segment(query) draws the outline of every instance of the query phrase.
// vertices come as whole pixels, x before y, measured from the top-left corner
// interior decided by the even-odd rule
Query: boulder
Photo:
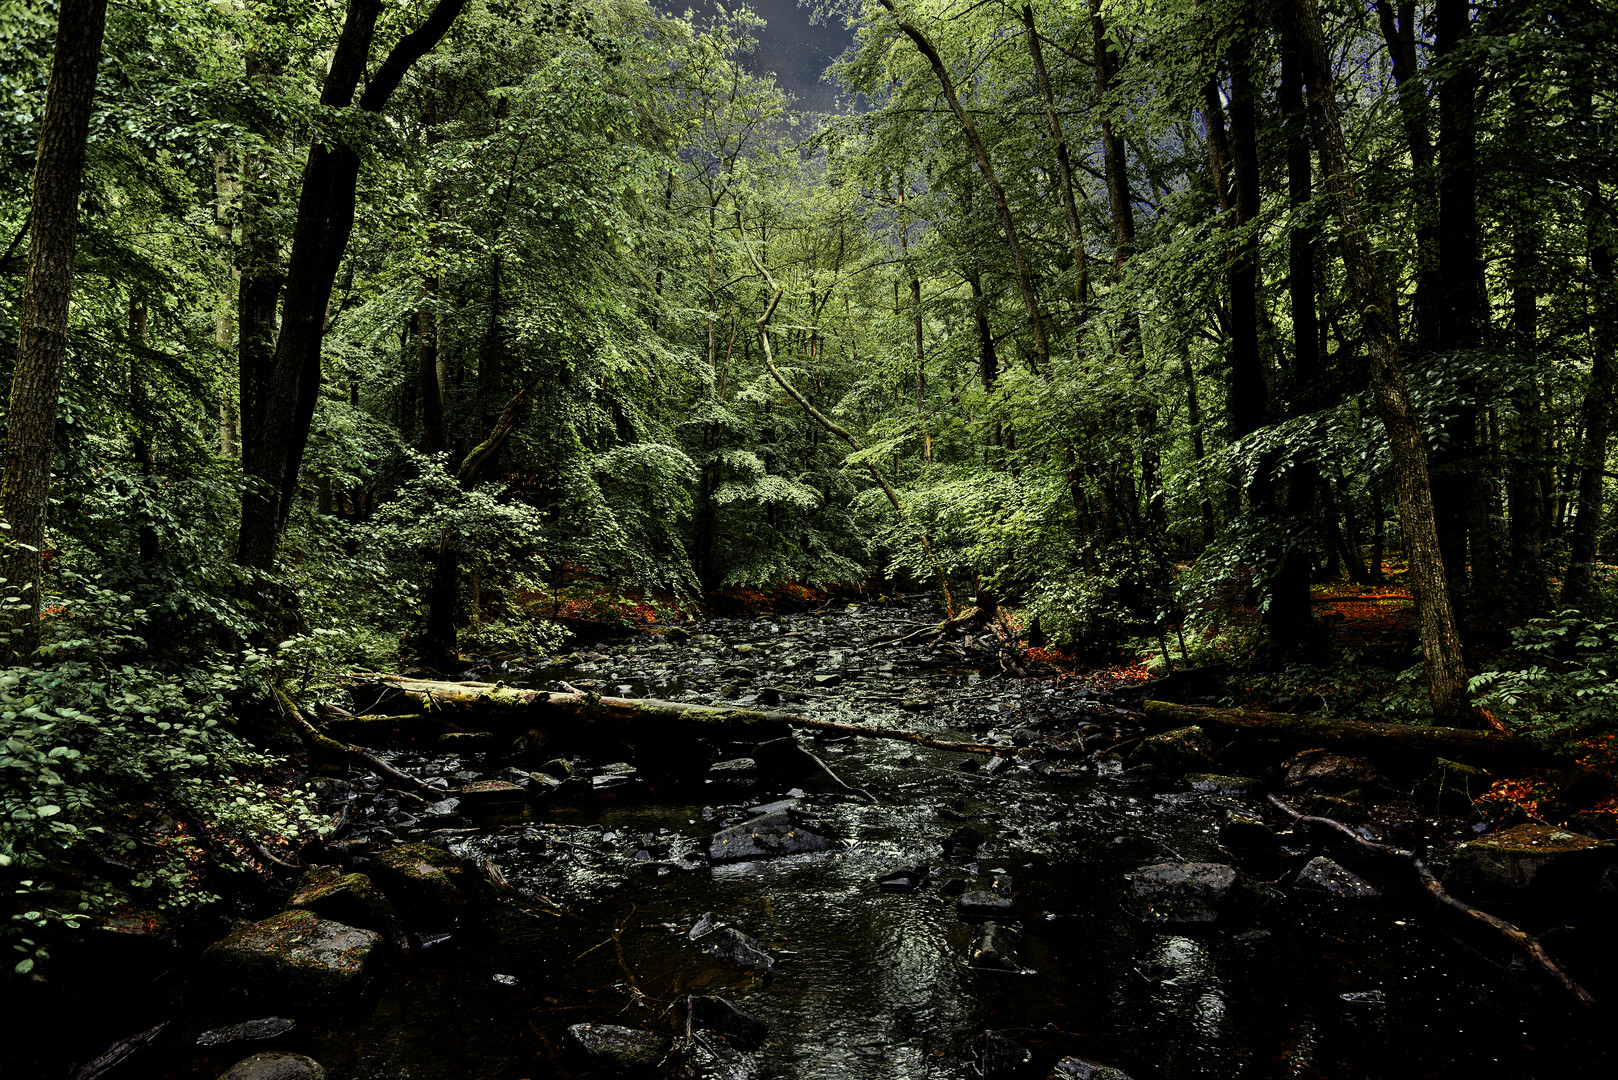
[[[326,1072],[319,1062],[304,1055],[284,1052],[264,1052],[239,1061],[220,1076],[218,1080],[325,1080]]]
[[[966,892],[958,898],[956,907],[957,917],[964,922],[975,922],[983,920],[997,920],[1003,922],[1017,921],[1017,914],[1014,904],[1009,898],[991,890]]]
[[[373,876],[393,902],[410,918],[435,925],[457,925],[480,914],[493,888],[473,863],[430,845],[418,843],[398,846],[378,854],[374,859]]]
[[[884,892],[911,892],[921,886],[928,878],[929,869],[925,864],[916,866],[902,866],[879,876],[876,880],[880,890]]]
[[[775,959],[767,952],[759,941],[733,928],[725,927],[714,933],[706,946],[706,952],[719,959],[739,966],[770,970],[775,966]]]
[[[943,855],[947,858],[970,859],[987,839],[982,832],[972,826],[963,826],[955,830],[942,841]]]
[[[1301,752],[1285,763],[1285,789],[1297,794],[1344,795],[1384,788],[1386,784],[1368,759],[1343,755],[1320,749]]]
[[[1174,773],[1201,772],[1213,772],[1214,766],[1212,742],[1201,727],[1193,725],[1179,728],[1146,737],[1138,746],[1134,755],[1136,760]]]
[[[759,776],[758,764],[755,759],[743,757],[715,763],[708,769],[708,779],[718,782],[748,784],[755,782]]]
[[[1233,851],[1258,851],[1273,850],[1278,842],[1276,834],[1266,823],[1254,817],[1234,812],[1226,813],[1218,834],[1218,844]]]
[[[380,934],[323,919],[309,911],[291,910],[240,929],[205,949],[204,960],[224,975],[258,993],[303,1002],[323,1002],[358,993],[379,960]]]
[[[833,841],[805,827],[803,816],[791,810],[781,810],[720,831],[711,838],[708,857],[715,863],[756,860],[794,854],[824,851],[832,847]]]
[[[1299,893],[1342,900],[1370,899],[1380,896],[1380,891],[1360,877],[1325,856],[1317,856],[1300,870],[1293,882],[1293,889]]]
[[[1223,864],[1186,862],[1156,864],[1141,868],[1128,875],[1143,918],[1146,922],[1169,925],[1209,924],[1217,921],[1225,907],[1234,899],[1239,876],[1235,869]]]
[[[1184,777],[1192,790],[1201,793],[1253,800],[1261,799],[1265,790],[1261,781],[1252,777],[1230,776],[1212,773],[1189,773]]]
[[[1546,825],[1526,823],[1459,846],[1443,879],[1446,887],[1468,894],[1494,895],[1531,889],[1560,888],[1594,888],[1604,867],[1618,849],[1618,845]]]
[[[979,970],[1021,973],[1024,969],[1018,958],[1019,937],[1015,931],[994,921],[987,921],[981,925],[969,959],[969,967]]]
[[[523,802],[526,794],[525,788],[505,780],[487,779],[472,781],[464,784],[457,794],[465,808],[470,810],[487,808]]]
[[[672,1048],[672,1040],[665,1035],[616,1025],[583,1023],[567,1028],[568,1045],[588,1060],[593,1066],[617,1073],[638,1074],[650,1073],[660,1065]]]
[[[763,1045],[768,1033],[768,1025],[745,1012],[728,1000],[719,996],[691,995],[685,999],[686,1009],[693,1025],[717,1032],[733,1047],[744,1052],[755,1051]]]
[[[196,1038],[196,1045],[203,1046],[225,1045],[236,1042],[264,1040],[277,1037],[292,1030],[297,1026],[295,1020],[279,1017],[268,1017],[204,1031]]]
[[[368,875],[361,873],[343,873],[338,867],[313,867],[305,872],[287,903],[287,908],[309,910],[324,918],[338,922],[391,934],[397,926],[397,913]]]
[[[1067,1056],[1058,1061],[1053,1071],[1051,1080],[1132,1080],[1123,1070],[1087,1059],[1074,1056]]]

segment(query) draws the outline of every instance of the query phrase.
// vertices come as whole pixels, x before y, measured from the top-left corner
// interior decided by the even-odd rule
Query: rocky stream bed
[[[370,774],[310,780],[346,824],[277,914],[119,990],[121,1008],[80,1017],[64,1037],[87,1049],[163,1025],[107,1075],[132,1080],[230,1075],[233,1080],[426,1080],[643,1075],[769,1080],[966,1078],[1467,1077],[1569,1078],[1614,1075],[1611,1035],[1510,952],[1456,936],[1413,881],[1318,834],[1289,831],[1265,790],[1338,808],[1369,838],[1415,829],[1442,870],[1470,868],[1476,889],[1489,891],[1487,860],[1454,849],[1490,835],[1488,823],[1407,809],[1399,825],[1354,809],[1370,764],[1321,755],[1277,764],[1200,760],[1214,745],[1161,745],[1141,756],[1137,691],[1079,678],[1019,678],[971,667],[955,645],[872,644],[932,620],[924,606],[838,605],[799,616],[732,619],[582,650],[535,666],[485,664],[465,677],[517,686],[761,708],[1005,748],[996,756],[824,732],[706,749],[696,775],[546,735],[435,734],[398,722],[396,745],[376,751],[439,795],[391,792]],[[1555,896],[1579,979],[1610,998],[1611,852],[1596,845]],[[1501,902],[1538,931],[1545,898],[1519,891]]]

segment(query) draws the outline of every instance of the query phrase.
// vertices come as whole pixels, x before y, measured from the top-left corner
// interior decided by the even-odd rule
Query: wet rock
[[[668,642],[678,644],[689,642],[692,636],[689,631],[677,626],[671,626],[663,630],[663,639]]]
[[[714,932],[720,926],[714,912],[710,911],[705,913],[693,924],[688,933],[688,940],[696,941]]]
[[[759,768],[756,760],[744,757],[715,763],[708,769],[708,778],[717,782],[749,784],[757,780],[759,775]]]
[[[715,958],[741,966],[769,970],[775,966],[775,960],[756,939],[733,928],[726,927],[717,931],[706,946],[706,951]]]
[[[319,1062],[305,1055],[282,1052],[264,1052],[239,1061],[219,1077],[219,1080],[325,1080],[327,1074]]]
[[[969,967],[980,970],[1021,973],[1024,969],[1018,958],[1019,938],[1015,930],[994,921],[987,921],[981,925],[969,959]]]
[[[1363,825],[1371,820],[1369,807],[1348,797],[1327,794],[1311,793],[1301,800],[1299,806],[1305,812],[1313,816],[1326,817],[1349,825]]]
[[[763,1045],[768,1033],[768,1025],[745,1012],[728,1000],[719,996],[692,995],[685,998],[685,1006],[693,1025],[714,1031],[723,1037],[732,1047],[745,1052],[755,1051]]]
[[[409,918],[435,925],[456,924],[479,914],[493,887],[472,863],[428,844],[416,843],[393,848],[376,855],[371,874],[395,905]]]
[[[1262,782],[1255,778],[1223,775],[1210,773],[1188,773],[1185,778],[1193,791],[1235,798],[1254,800],[1262,798],[1264,791]]]
[[[609,1024],[584,1023],[571,1026],[567,1029],[568,1046],[587,1059],[593,1066],[618,1073],[637,1074],[650,1073],[659,1066],[672,1048],[672,1041],[669,1037],[656,1033]]]
[[[398,926],[398,915],[368,875],[361,873],[345,874],[337,867],[315,867],[305,872],[287,903],[288,908],[309,910],[322,917],[339,923],[390,933]]]
[[[1218,835],[1218,842],[1221,846],[1234,851],[1254,851],[1273,850],[1278,842],[1275,832],[1264,821],[1239,813],[1231,812],[1226,814]]]
[[[517,803],[523,801],[525,794],[524,788],[505,780],[479,780],[465,783],[457,794],[466,808],[472,810],[505,804]]]
[[[1170,925],[1205,924],[1215,922],[1233,899],[1239,875],[1235,869],[1227,865],[1210,863],[1162,863],[1141,868],[1126,876],[1131,880],[1133,893],[1140,903],[1142,916],[1147,922]]]
[[[205,949],[203,960],[224,976],[266,996],[281,996],[294,1001],[328,1001],[358,993],[380,960],[381,937],[377,933],[322,919],[310,911],[292,910],[240,929]]]
[[[985,836],[978,829],[968,826],[964,826],[955,830],[942,841],[943,854],[949,858],[971,858],[986,840]]]
[[[1503,894],[1529,889],[1564,888],[1594,888],[1604,867],[1618,849],[1618,845],[1542,824],[1526,824],[1507,829],[1459,846],[1444,877],[1445,887],[1473,895]]]
[[[827,688],[835,687],[841,684],[843,680],[841,675],[833,673],[828,673],[824,674],[817,674],[812,677],[812,681],[816,687]]]
[[[1489,790],[1493,780],[1486,771],[1442,758],[1436,758],[1432,763],[1431,769],[1416,785],[1414,794],[1428,805],[1445,814],[1463,815],[1472,810],[1473,801]]]
[[[1296,755],[1284,764],[1286,771],[1284,785],[1290,792],[1335,795],[1385,788],[1386,784],[1368,759],[1342,755],[1323,750],[1309,750]]]
[[[564,780],[572,776],[575,770],[571,762],[561,758],[553,758],[540,766],[538,771],[551,776],[559,780]]]
[[[1002,922],[1017,921],[1016,908],[1010,899],[992,891],[983,890],[965,893],[958,898],[956,906],[957,917],[962,921],[973,922],[984,920],[994,920]]]
[[[880,890],[884,892],[910,892],[920,887],[928,879],[929,869],[925,864],[916,866],[902,866],[878,876],[876,880]]]
[[[745,861],[829,850],[834,841],[807,828],[802,815],[790,810],[781,810],[720,831],[713,836],[709,846],[709,858],[715,863]]]
[[[1338,995],[1339,1000],[1352,1007],[1370,1010],[1379,1009],[1385,1005],[1385,994],[1379,990],[1347,992]]]
[[[1300,871],[1293,882],[1294,889],[1300,893],[1343,900],[1371,899],[1380,896],[1380,891],[1357,875],[1324,856],[1316,856]]]
[[[1011,768],[1013,764],[1011,758],[996,756],[988,759],[984,764],[981,771],[986,775],[996,775]]]
[[[1067,1056],[1058,1061],[1053,1071],[1051,1080],[1131,1080],[1128,1074],[1114,1067],[1087,1059],[1074,1056]]]
[[[1149,736],[1142,740],[1134,754],[1136,760],[1169,772],[1179,773],[1194,772],[1211,772],[1214,766],[1212,742],[1201,727],[1193,725]]]
[[[972,1041],[973,1073],[982,1080],[1010,1080],[1031,1076],[1032,1053],[1024,1046],[990,1029]]]
[[[277,1037],[296,1028],[296,1023],[293,1019],[278,1017],[268,1017],[204,1031],[196,1038],[196,1045],[203,1046],[224,1045],[237,1042],[263,1040]]]
[[[941,881],[937,887],[936,892],[942,897],[959,896],[965,893],[968,884],[962,879],[950,877]]]

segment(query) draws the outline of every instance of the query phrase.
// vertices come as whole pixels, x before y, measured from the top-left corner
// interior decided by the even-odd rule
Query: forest
[[[762,20],[744,5],[677,12],[642,0],[19,0],[0,9],[0,376],[9,385],[0,483],[0,881],[8,895],[3,969],[17,986],[49,975],[52,949],[131,909],[209,925],[243,876],[288,870],[334,826],[305,777],[333,752],[359,773],[394,767],[329,735],[355,673],[486,679],[615,637],[672,643],[706,620],[924,595],[939,637],[968,635],[960,663],[1027,673],[1216,681],[1195,703],[1508,737],[1528,755],[1497,787],[1537,820],[1558,799],[1611,840],[1618,743],[1618,583],[1611,555],[1618,354],[1618,5],[1592,0],[821,0],[816,16],[848,26],[853,43],[827,73],[843,107],[812,113],[747,60]]]

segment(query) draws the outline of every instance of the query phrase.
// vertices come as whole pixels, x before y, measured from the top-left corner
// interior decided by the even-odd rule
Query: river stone
[[[757,761],[751,758],[743,757],[715,763],[708,769],[708,779],[721,782],[750,783],[758,780],[759,770]]]
[[[1018,958],[1019,938],[1015,931],[994,921],[987,921],[981,925],[969,959],[969,966],[975,969],[983,970],[1021,973],[1024,969]]]
[[[957,829],[942,841],[943,853],[945,857],[966,858],[972,857],[985,841],[985,835],[977,829],[970,826],[964,826]]]
[[[1256,818],[1231,811],[1225,817],[1218,834],[1218,842],[1221,846],[1234,851],[1259,851],[1273,849],[1277,843],[1276,834],[1267,824]]]
[[[1132,1080],[1123,1070],[1087,1059],[1074,1056],[1067,1056],[1058,1061],[1053,1071],[1051,1080]]]
[[[1301,752],[1285,763],[1286,772],[1285,787],[1295,793],[1307,792],[1315,794],[1338,795],[1385,786],[1384,782],[1369,759],[1347,756],[1318,749]]]
[[[622,1073],[645,1073],[656,1069],[671,1050],[673,1041],[666,1035],[609,1024],[584,1023],[571,1026],[567,1029],[569,1045],[582,1054],[595,1066]]]
[[[1171,772],[1211,772],[1214,766],[1212,742],[1201,727],[1193,725],[1146,737],[1138,746],[1134,755],[1137,760]]]
[[[362,873],[344,874],[338,867],[313,867],[304,874],[287,903],[288,908],[309,910],[324,918],[349,925],[382,931],[388,930],[396,920],[396,913],[369,876]]]
[[[769,970],[774,967],[775,962],[759,941],[733,928],[727,927],[717,931],[706,946],[706,952],[719,959],[742,966]]]
[[[574,775],[574,766],[568,760],[560,758],[554,758],[547,761],[540,766],[538,771],[551,776],[559,780],[564,780]]]
[[[928,878],[929,868],[925,865],[918,866],[902,866],[879,876],[876,880],[880,891],[897,893],[914,891]]]
[[[268,1017],[204,1031],[196,1038],[196,1045],[203,1046],[223,1045],[236,1042],[260,1040],[274,1038],[293,1030],[297,1023],[290,1018]]]
[[[1143,918],[1148,922],[1175,925],[1212,923],[1220,917],[1221,909],[1234,895],[1239,873],[1233,868],[1223,864],[1186,862],[1156,864],[1141,868],[1126,877],[1131,880],[1134,894],[1141,902]]]
[[[1263,785],[1260,780],[1248,777],[1231,776],[1209,773],[1188,773],[1185,778],[1193,791],[1229,797],[1256,800],[1263,796]]]
[[[802,817],[787,809],[765,815],[716,833],[710,841],[709,857],[715,864],[751,860],[829,850],[833,841],[804,827]]]
[[[1009,1080],[1014,1077],[1026,1076],[1033,1056],[1027,1048],[995,1031],[988,1030],[972,1041],[972,1049],[976,1075],[984,1080]]]
[[[437,924],[453,924],[476,914],[492,887],[471,862],[427,844],[415,843],[392,848],[377,855],[374,860],[373,877],[400,909],[413,918]]]
[[[478,780],[464,784],[457,794],[466,808],[471,809],[520,802],[524,799],[525,792],[524,788],[505,780]]]
[[[1594,887],[1604,865],[1612,856],[1618,845],[1541,824],[1523,824],[1459,846],[1443,879],[1446,887],[1469,893],[1501,893],[1544,887]]]
[[[239,1061],[219,1077],[219,1080],[325,1080],[326,1072],[319,1062],[305,1055],[283,1052],[264,1052]]]
[[[326,920],[306,910],[291,910],[240,929],[205,949],[204,959],[227,976],[248,985],[252,990],[298,1001],[326,1001],[359,991],[379,958],[380,934]]]
[[[1294,880],[1294,889],[1301,893],[1349,900],[1374,898],[1380,896],[1380,891],[1360,877],[1325,856],[1317,856],[1304,866]]]
[[[745,1012],[727,999],[718,996],[692,995],[685,999],[686,1009],[694,1025],[718,1032],[732,1047],[745,1052],[755,1051],[763,1045],[768,1033],[768,1025]]]
[[[958,898],[956,908],[958,919],[965,922],[975,922],[983,920],[1014,921],[1018,918],[1015,907],[1011,900],[993,891],[985,890],[965,893]]]

